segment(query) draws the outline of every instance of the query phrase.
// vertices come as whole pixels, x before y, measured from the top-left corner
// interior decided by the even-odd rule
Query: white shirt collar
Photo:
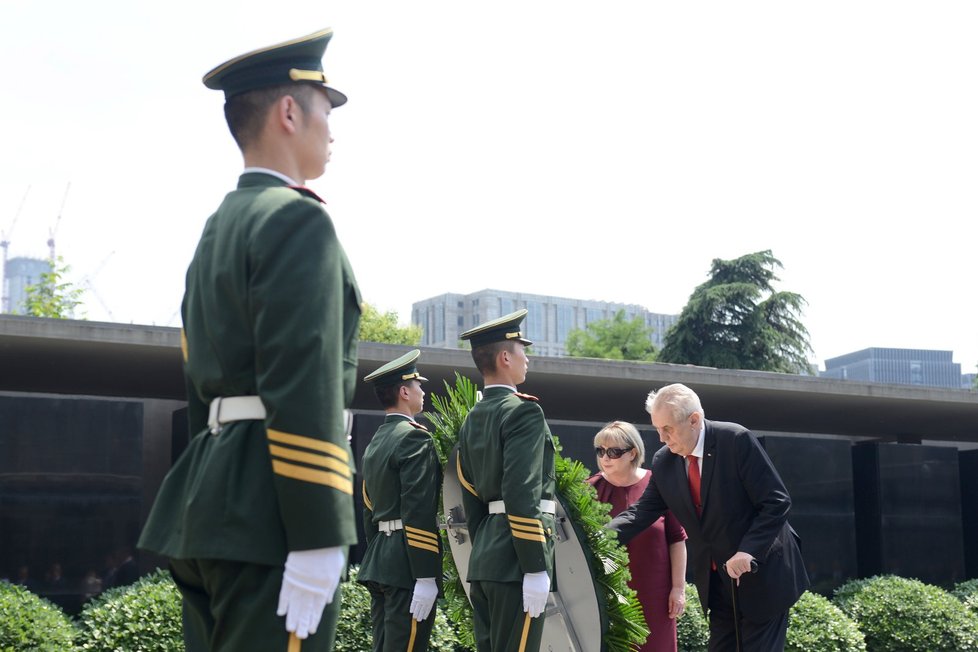
[[[413,420],[413,417],[402,413],[393,412],[389,412],[388,411],[387,416],[400,416],[405,418],[409,420]]]
[[[697,442],[691,454],[695,456],[700,460],[702,460],[705,446],[705,422],[701,417],[701,426]]]
[[[245,167],[241,174],[250,173],[257,173],[266,174],[281,179],[291,186],[296,186],[300,185],[293,179],[282,173],[272,169],[261,167]]]
[[[501,387],[509,389],[515,393],[518,389],[514,386],[503,384],[491,384],[484,386],[484,390],[497,387]]]

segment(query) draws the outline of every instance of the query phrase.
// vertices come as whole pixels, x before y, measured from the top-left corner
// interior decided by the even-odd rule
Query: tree
[[[65,280],[66,275],[70,271],[70,267],[64,263],[63,258],[59,256],[49,272],[41,273],[39,283],[27,285],[25,291],[26,296],[23,305],[26,315],[30,316],[63,319],[70,319],[74,317],[75,308],[81,304],[80,298],[84,290]]]
[[[421,325],[411,325],[402,327],[398,325],[398,314],[394,311],[389,311],[381,314],[377,308],[368,303],[364,303],[360,326],[360,340],[374,342],[393,344],[416,345],[420,343],[422,332]]]
[[[656,357],[655,348],[650,339],[655,330],[645,325],[641,315],[626,322],[625,310],[619,310],[612,319],[601,320],[590,323],[585,329],[574,329],[568,333],[566,347],[569,356],[625,360],[655,361]]]
[[[732,260],[713,259],[710,279],[695,289],[678,320],[667,333],[657,361],[734,369],[760,370],[788,373],[814,374],[809,358],[812,353],[807,330],[799,319],[799,313],[806,302],[799,294],[774,290],[771,282],[778,281],[773,270],[782,266],[769,249]]]

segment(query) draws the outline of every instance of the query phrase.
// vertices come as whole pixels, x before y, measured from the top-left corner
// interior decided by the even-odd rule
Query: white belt
[[[506,507],[504,501],[500,500],[492,501],[488,504],[488,510],[490,514],[506,514]],[[555,514],[555,509],[556,505],[555,501],[542,499],[539,504],[540,512],[551,514],[551,515]]]
[[[210,404],[208,423],[212,434],[219,434],[223,425],[235,421],[264,419],[266,415],[266,410],[259,396],[237,396],[235,397],[219,397],[213,400]]]
[[[378,524],[379,531],[384,532],[388,537],[395,531],[403,529],[403,524],[401,519],[381,521]]]

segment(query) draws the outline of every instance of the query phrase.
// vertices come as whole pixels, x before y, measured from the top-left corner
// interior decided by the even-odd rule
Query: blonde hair
[[[644,443],[637,429],[630,423],[622,421],[614,421],[607,424],[595,435],[593,443],[595,447],[604,445],[607,449],[607,444],[615,444],[611,447],[618,447],[625,448],[632,447],[637,453],[631,462],[633,468],[638,468],[644,463],[645,455]]]

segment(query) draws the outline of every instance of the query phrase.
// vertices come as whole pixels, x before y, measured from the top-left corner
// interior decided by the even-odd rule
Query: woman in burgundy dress
[[[632,577],[628,585],[636,591],[651,633],[644,645],[639,648],[641,652],[677,652],[676,618],[683,613],[685,605],[686,533],[670,511],[627,544],[630,561],[629,566]],[[649,482],[652,472],[641,467],[644,460],[644,444],[636,428],[629,422],[615,421],[605,426],[593,439],[600,472],[589,478],[588,482],[596,488],[599,500],[612,504],[611,515],[615,516],[639,499]]]

